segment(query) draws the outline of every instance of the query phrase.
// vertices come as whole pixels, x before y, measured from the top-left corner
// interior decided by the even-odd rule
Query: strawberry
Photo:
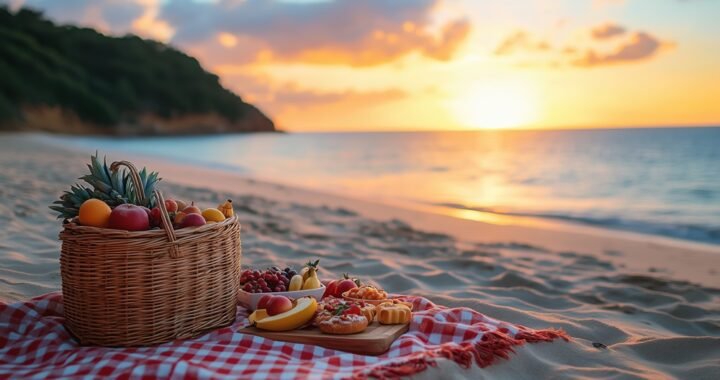
[[[353,304],[345,311],[345,315],[346,314],[363,315],[362,312],[361,308],[357,305]]]

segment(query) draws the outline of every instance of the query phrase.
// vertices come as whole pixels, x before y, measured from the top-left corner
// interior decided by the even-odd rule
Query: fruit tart
[[[383,290],[370,285],[363,285],[363,286],[356,288],[351,289],[341,295],[346,299],[353,301],[359,301],[361,300],[376,305],[381,303],[387,300],[388,294]]]
[[[359,333],[365,330],[368,325],[368,321],[366,317],[360,314],[351,314],[347,313],[333,316],[318,323],[318,327],[322,332],[327,334],[344,335]]]
[[[362,301],[358,302],[354,302],[332,297],[327,297],[320,302],[315,318],[314,323],[317,326],[322,321],[345,311],[350,310],[353,305],[357,308],[352,308],[352,312],[355,312],[359,308],[362,315],[367,319],[369,323],[373,321],[375,316],[375,306]]]

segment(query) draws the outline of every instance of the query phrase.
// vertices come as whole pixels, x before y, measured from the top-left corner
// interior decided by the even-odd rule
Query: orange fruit
[[[107,227],[112,209],[104,202],[98,199],[87,199],[81,206],[79,210],[79,220],[81,225],[105,228]]]

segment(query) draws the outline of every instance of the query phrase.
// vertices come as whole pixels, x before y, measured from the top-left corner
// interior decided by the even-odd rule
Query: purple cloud
[[[598,26],[592,29],[591,32],[592,37],[599,40],[603,39],[607,39],[612,37],[621,35],[625,34],[626,30],[625,28],[619,25],[612,23],[607,23]]]
[[[427,30],[431,23],[431,14],[437,0],[398,0],[392,1],[370,0],[342,0],[304,3],[261,0],[249,0],[241,1],[221,0],[216,3],[200,3],[186,0],[168,2],[161,9],[160,17],[171,24],[176,32],[171,42],[182,45],[204,43],[221,33],[227,33],[254,41],[272,54],[273,59],[303,61],[317,63],[339,63],[359,66],[381,64],[395,59],[414,50],[434,59],[447,60],[470,32],[470,23],[465,18],[451,21],[442,26],[438,35]],[[246,54],[233,56],[235,60],[251,60],[256,57]]]
[[[639,61],[651,58],[659,51],[663,44],[659,39],[645,32],[636,32],[631,35],[630,40],[618,47],[615,52],[608,54],[600,54],[590,48],[582,58],[573,62],[574,65],[584,67]]]
[[[132,1],[112,0],[101,0],[97,1],[89,0],[26,0],[20,5],[41,11],[54,20],[61,23],[80,24],[97,28],[107,32],[116,33],[128,33],[133,21],[142,15],[145,6]]]

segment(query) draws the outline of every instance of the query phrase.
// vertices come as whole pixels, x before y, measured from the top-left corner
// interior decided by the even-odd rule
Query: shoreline
[[[178,163],[163,157],[127,152],[108,150],[104,154],[141,163],[160,172],[165,181],[192,187],[207,187],[216,191],[231,192],[246,192],[255,195],[316,205],[350,209],[365,217],[381,220],[393,218],[408,221],[413,227],[445,233],[462,240],[486,242],[490,236],[494,240],[515,241],[556,251],[569,251],[599,255],[615,264],[624,264],[628,270],[642,273],[650,271],[664,273],[672,280],[693,282],[720,289],[720,245],[629,231],[553,221],[538,218],[509,216],[493,214],[487,219],[477,217],[477,212],[459,210],[398,200],[387,200],[373,201],[345,195],[260,179],[230,170],[235,167],[215,169],[208,164],[194,163],[189,160]],[[90,152],[74,147],[60,147],[41,133],[40,142],[86,156]],[[209,183],[203,183],[208,176],[217,179]],[[612,252],[624,252],[623,256],[615,256]],[[37,140],[35,133],[29,137]]]
[[[432,213],[328,193],[266,182],[245,177],[222,170],[184,166],[180,168],[172,164],[155,159],[152,166],[163,174],[167,180],[182,185],[196,187],[205,186],[217,191],[238,192],[280,200],[300,202],[313,206],[349,209],[365,217],[377,220],[399,219],[408,223],[414,228],[451,235],[456,239],[477,242],[507,241],[555,251],[568,251],[602,256],[609,261],[626,265],[629,271],[646,272],[651,268],[667,274],[673,280],[693,282],[720,289],[720,246],[716,246],[670,239],[671,243],[663,242],[664,238],[628,232],[626,236],[621,236],[615,231],[600,231],[597,235],[586,232],[559,230],[511,224],[507,225],[492,224],[440,214]],[[209,175],[217,180],[213,183],[204,185],[202,178]],[[145,156],[133,155],[134,160],[142,161]],[[623,256],[614,256],[612,252],[624,252]],[[658,261],[666,263],[652,263]]]
[[[626,237],[634,240],[647,239],[667,245],[699,249],[720,248],[720,240],[713,237],[714,228],[707,226],[698,226],[634,219],[625,215],[609,219],[581,213],[577,216],[572,212],[566,211],[555,214],[551,211],[537,212],[510,211],[506,212],[474,207],[469,205],[447,202],[433,202],[428,200],[407,198],[403,196],[387,196],[370,199],[367,195],[359,191],[335,189],[326,191],[299,183],[260,175],[244,166],[232,163],[213,162],[218,160],[189,159],[144,153],[137,153],[138,157],[142,157],[150,161],[160,161],[227,171],[234,174],[242,173],[243,178],[307,190],[314,191],[398,207],[493,224],[526,226],[570,232],[577,232],[610,237]],[[40,139],[54,146],[66,142],[70,142],[68,149],[85,153],[96,137],[88,136],[89,140],[78,143],[73,142],[72,137],[43,134],[34,134]],[[123,148],[103,149],[110,153],[121,153]],[[185,136],[154,136],[162,139],[176,137],[182,140]],[[132,136],[129,140],[138,139]],[[208,138],[215,137],[209,134]]]
[[[490,224],[266,182],[221,170],[109,151],[109,159],[125,159],[159,172],[164,179],[159,188],[167,195],[209,208],[231,197],[242,223],[242,267],[266,268],[272,265],[300,266],[309,259],[320,259],[322,279],[338,278],[345,272],[374,283],[392,293],[424,296],[440,306],[469,308],[493,318],[537,329],[558,328],[568,332],[572,341],[521,346],[509,359],[486,368],[463,369],[451,362],[441,361],[438,366],[420,374],[416,378],[614,378],[711,378],[720,368],[715,359],[720,355],[720,257],[712,247],[706,250],[668,245],[654,239],[600,236],[523,226]],[[58,233],[62,227],[47,206],[85,171],[89,154],[41,141],[32,136],[1,136],[0,147],[0,301],[21,300],[60,289]],[[597,341],[607,348],[594,347]]]

